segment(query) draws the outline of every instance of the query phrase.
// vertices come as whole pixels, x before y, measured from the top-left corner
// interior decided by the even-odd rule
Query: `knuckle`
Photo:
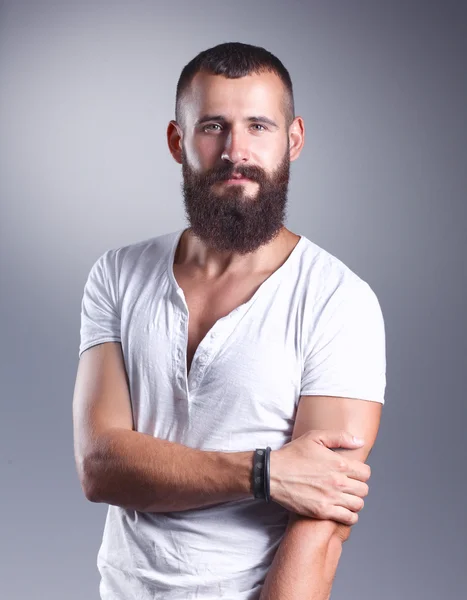
[[[317,514],[323,517],[327,516],[327,511],[328,507],[326,502],[324,501],[317,501],[315,507],[316,511],[316,515]]]
[[[339,476],[335,476],[335,486],[338,488],[343,488],[346,486],[346,482],[345,477],[337,475]]]
[[[329,485],[333,488],[340,487],[341,478],[339,474],[331,473],[333,474],[330,474],[328,479]]]

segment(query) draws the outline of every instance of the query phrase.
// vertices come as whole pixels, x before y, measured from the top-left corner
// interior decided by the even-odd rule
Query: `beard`
[[[282,228],[286,214],[287,195],[290,169],[289,146],[280,164],[270,176],[262,168],[255,166],[226,164],[200,173],[188,166],[184,152],[182,157],[183,191],[185,212],[193,233],[208,246],[219,251],[227,251],[246,254],[273,240]],[[214,183],[230,178],[234,172],[257,182],[258,190],[251,196],[245,193],[244,184],[224,185],[218,194],[211,189]]]

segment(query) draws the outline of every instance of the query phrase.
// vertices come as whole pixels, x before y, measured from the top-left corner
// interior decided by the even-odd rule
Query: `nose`
[[[235,164],[241,162],[248,162],[250,158],[250,152],[248,146],[246,135],[240,132],[231,130],[226,138],[225,144],[221,158],[224,161]]]

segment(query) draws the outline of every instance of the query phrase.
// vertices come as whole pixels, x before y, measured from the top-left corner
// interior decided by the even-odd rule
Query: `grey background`
[[[241,41],[265,46],[283,60],[294,81],[297,111],[307,126],[306,146],[299,160],[292,165],[288,226],[326,248],[371,284],[381,302],[387,330],[388,386],[379,437],[368,462],[372,467],[369,495],[359,521],[344,549],[333,588],[332,600],[465,598],[467,553],[465,440],[466,296],[466,178],[467,34],[465,2],[364,1],[185,2],[83,2],[6,0],[0,4],[1,389],[0,452],[1,538],[0,597],[10,600],[37,598],[77,600],[99,598],[96,560],[107,506],[89,503],[81,492],[73,460],[71,403],[78,358],[80,304],[85,279],[94,260],[107,249],[177,229],[184,224],[180,187],[181,172],[166,148],[165,131],[174,109],[175,86],[182,67],[199,51],[223,41]]]

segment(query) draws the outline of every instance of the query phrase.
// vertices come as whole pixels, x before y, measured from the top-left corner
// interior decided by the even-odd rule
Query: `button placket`
[[[237,324],[247,310],[249,305],[245,304],[235,309],[225,317],[221,318],[214,324],[212,329],[201,342],[196,351],[195,355],[188,378],[188,390],[193,391],[198,388],[203,378],[206,371],[225,342],[229,337],[235,328]]]
[[[175,370],[175,384],[178,394],[182,397],[186,397],[188,392],[184,343],[186,338],[186,328],[187,318],[183,306],[176,305],[175,311],[176,315],[175,321],[178,325],[173,337],[175,345],[173,352],[173,358]]]

